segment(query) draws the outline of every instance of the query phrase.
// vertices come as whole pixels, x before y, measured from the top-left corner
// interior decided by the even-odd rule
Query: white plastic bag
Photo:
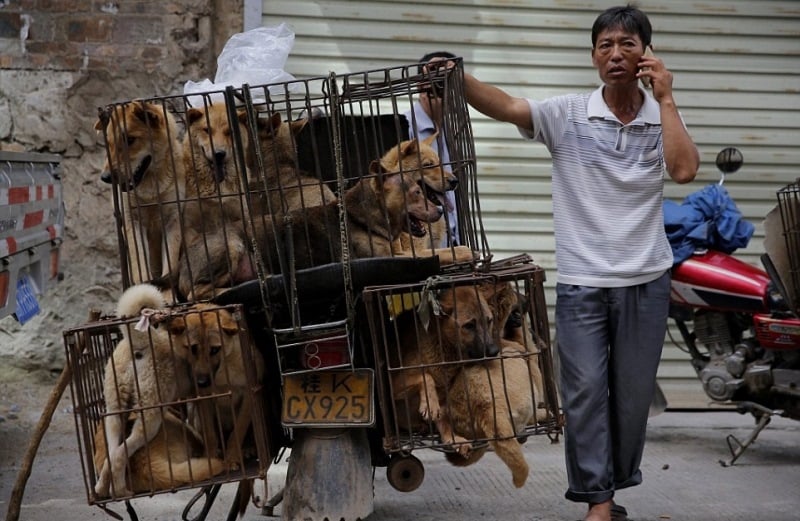
[[[285,63],[294,43],[294,32],[284,23],[271,27],[261,27],[233,35],[226,43],[217,60],[217,70],[214,82],[206,79],[199,82],[187,81],[184,87],[184,94],[189,95],[223,89],[228,86],[239,88],[244,84],[255,86],[292,81],[296,79],[284,70]],[[282,89],[276,89],[276,93],[284,91]],[[257,93],[257,88],[254,92],[254,98]],[[195,101],[189,100],[194,105]]]

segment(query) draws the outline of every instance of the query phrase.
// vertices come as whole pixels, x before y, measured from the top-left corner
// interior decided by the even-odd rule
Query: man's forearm
[[[667,171],[672,179],[678,183],[686,183],[693,180],[699,167],[699,153],[694,143],[683,124],[673,99],[660,100],[663,147]]]

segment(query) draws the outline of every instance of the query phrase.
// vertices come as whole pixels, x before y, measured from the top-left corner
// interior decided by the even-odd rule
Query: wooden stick
[[[43,437],[51,422],[52,417],[65,390],[69,384],[72,376],[71,366],[67,364],[62,371],[52,389],[41,416],[34,431],[23,459],[10,499],[6,517],[6,521],[18,521],[25,488],[31,473],[34,460]],[[99,319],[101,313],[96,310],[90,310],[90,322]]]

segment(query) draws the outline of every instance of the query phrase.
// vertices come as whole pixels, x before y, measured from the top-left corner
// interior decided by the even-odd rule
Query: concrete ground
[[[644,484],[618,493],[616,500],[627,507],[632,521],[794,521],[800,518],[800,422],[776,417],[749,450],[731,467],[725,468],[717,461],[730,458],[725,438],[731,434],[744,441],[753,426],[753,418],[732,412],[666,412],[651,419],[643,464]],[[388,484],[384,468],[376,469],[374,485],[374,511],[368,521],[432,520],[531,521],[574,521],[582,518],[585,506],[566,501],[563,496],[566,481],[562,444],[551,444],[545,437],[532,437],[523,447],[532,472],[524,488],[514,489],[508,469],[491,453],[469,468],[452,468],[439,453],[424,449],[413,453],[424,462],[426,474],[422,487],[411,493],[398,492]],[[24,494],[21,521],[68,521],[113,519],[99,508],[87,505],[70,398],[65,394],[39,450]],[[0,520],[6,516],[8,501],[30,435],[52,385],[22,378],[0,382]],[[161,495],[133,501],[140,520],[178,521],[192,492]],[[208,519],[225,519],[234,491],[234,485],[224,485]],[[283,462],[270,469],[270,484],[274,488],[286,473]],[[269,521],[253,505],[244,516],[246,521]],[[113,509],[126,517],[123,504],[113,504]],[[280,515],[280,504],[274,512]]]

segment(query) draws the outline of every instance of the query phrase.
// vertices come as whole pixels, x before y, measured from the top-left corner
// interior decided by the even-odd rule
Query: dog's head
[[[442,290],[438,296],[439,310],[438,322],[444,350],[444,357],[446,361],[464,360],[495,356],[499,353],[499,347],[494,337],[493,331],[494,317],[491,309],[477,286],[462,286]]]
[[[185,146],[188,153],[204,164],[196,165],[197,168],[211,172],[214,182],[218,185],[224,181],[232,179],[236,182],[236,171],[232,124],[229,119],[227,107],[224,102],[215,102],[203,108],[190,108],[185,113],[187,130]],[[238,125],[239,133],[243,147],[247,150],[249,146],[247,130],[247,113],[241,110],[236,113],[236,120],[233,124]]]
[[[434,147],[438,133],[424,139],[412,139],[403,141],[386,152],[380,161],[386,171],[407,173],[422,183],[428,198],[435,205],[447,206],[448,202],[443,193],[457,188],[458,179],[455,175],[443,166],[439,156]]]
[[[173,343],[181,356],[188,362],[194,382],[200,392],[207,391],[214,386],[214,378],[227,356],[240,346],[240,328],[232,313],[209,304],[196,304],[184,315],[173,318],[169,324],[169,330],[173,337]]]
[[[523,294],[516,290],[512,282],[498,282],[482,284],[481,291],[493,313],[495,318],[493,333],[498,344],[501,340],[511,340],[524,345],[524,329],[525,325],[524,315],[528,312],[529,303]]]
[[[373,178],[374,190],[379,196],[380,204],[388,218],[393,237],[397,236],[402,231],[406,231],[412,235],[423,238],[427,233],[424,223],[435,222],[443,216],[443,208],[439,205],[434,205],[427,197],[422,183],[418,181],[409,173],[387,172],[379,161],[373,161],[370,166],[370,173]]]
[[[117,182],[123,191],[138,189],[147,180],[155,186],[160,182],[163,186],[161,191],[168,186],[167,178],[151,179],[146,175],[154,169],[153,164],[167,165],[171,163],[170,157],[176,137],[176,128],[173,116],[163,107],[153,103],[141,101],[134,101],[121,105],[112,105],[98,109],[98,117],[94,127],[98,134],[104,134],[107,151],[107,157],[100,179],[107,183]],[[162,176],[170,176],[171,168],[163,167]]]
[[[263,168],[268,171],[280,165],[287,165],[294,166],[296,157],[296,137],[307,124],[308,119],[300,119],[289,122],[284,122],[280,113],[276,112],[265,118],[257,118],[257,125],[258,132],[257,141],[262,156]]]

